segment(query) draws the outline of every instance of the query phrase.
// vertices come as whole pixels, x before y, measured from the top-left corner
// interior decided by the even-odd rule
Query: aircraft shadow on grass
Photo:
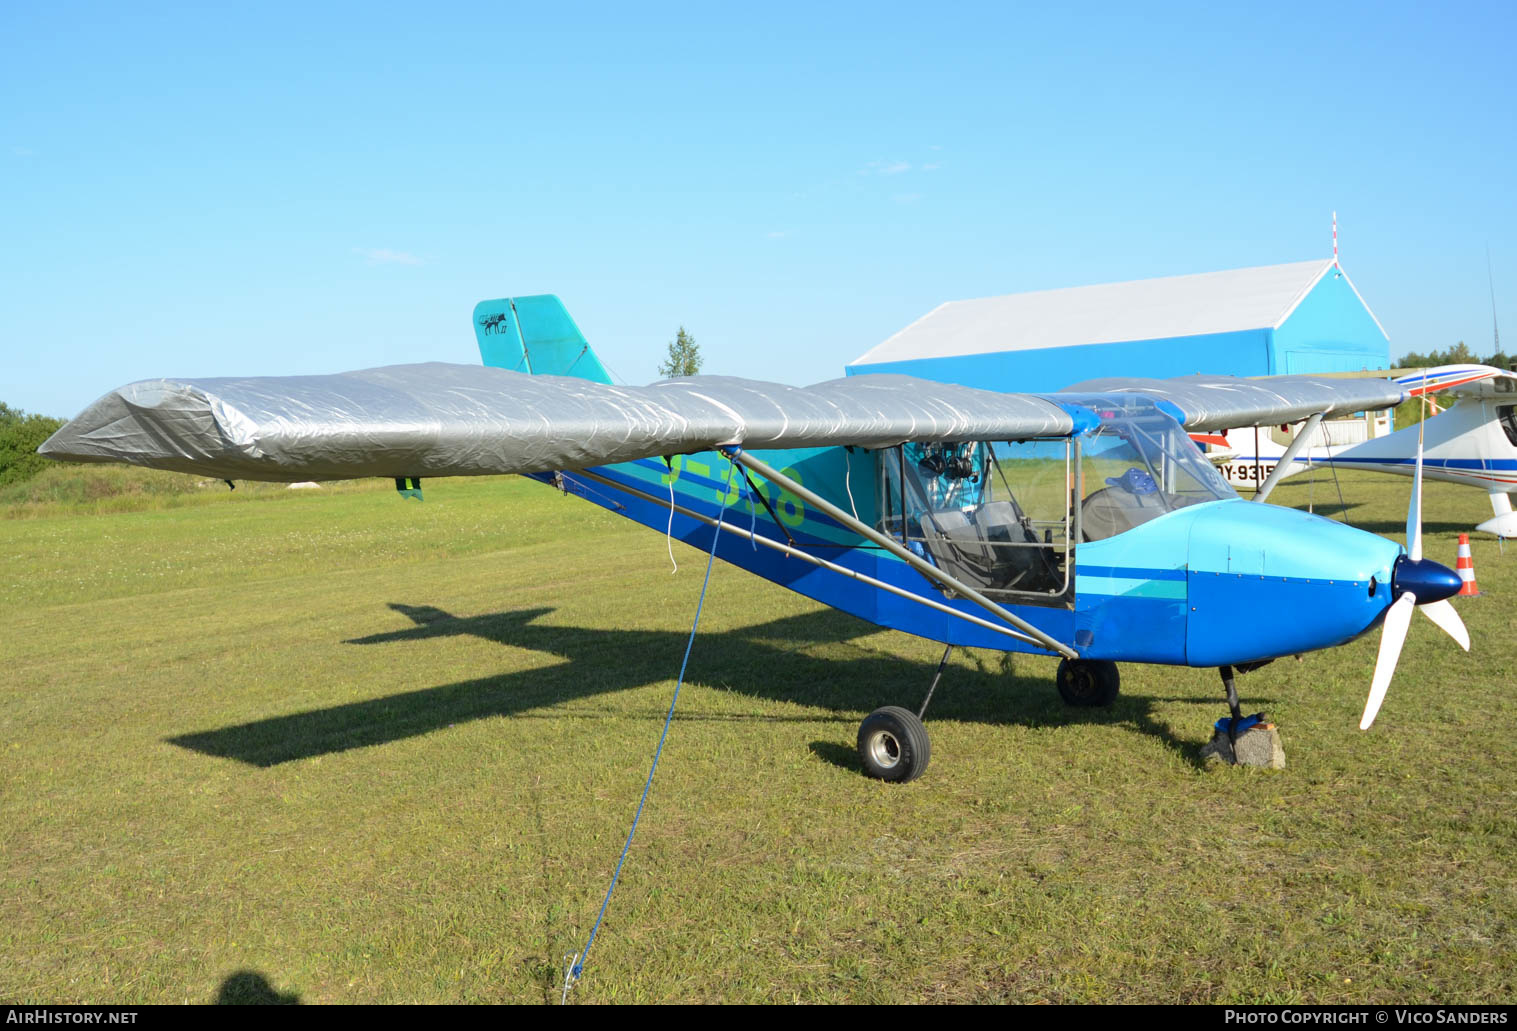
[[[1351,519],[1344,513],[1363,506],[1357,503],[1350,503],[1346,505],[1315,505],[1314,514],[1345,522],[1357,529],[1398,541],[1402,540],[1406,531],[1405,519],[1373,519],[1367,520]],[[1426,520],[1421,524],[1424,538],[1441,535],[1453,536],[1468,531],[1469,523],[1454,521],[1432,522]]]
[[[1398,541],[1402,540],[1406,531],[1405,521],[1397,522],[1393,520],[1374,520],[1356,524],[1357,528]],[[1453,536],[1469,530],[1469,524],[1465,522],[1435,522],[1423,521],[1422,526],[1424,541],[1433,536],[1446,535]],[[1433,547],[1433,543],[1429,540],[1427,547]]]
[[[1314,514],[1347,523],[1355,528],[1399,541],[1403,538],[1406,531],[1406,519],[1368,519],[1356,518],[1349,515],[1352,511],[1363,507],[1363,502],[1350,502],[1341,504],[1335,503],[1329,504],[1317,503],[1312,510]],[[1456,521],[1432,522],[1424,520],[1422,524],[1423,537],[1446,534],[1451,536],[1468,531],[1469,523]],[[1307,510],[1298,504],[1294,506],[1303,511]]]
[[[167,738],[170,743],[198,752],[263,767],[406,739],[470,720],[522,714],[582,698],[669,681],[676,674],[689,632],[682,630],[626,630],[560,626],[535,622],[554,610],[538,608],[460,618],[434,607],[392,603],[389,607],[413,620],[414,627],[345,641],[368,647],[463,635],[562,657],[565,662]],[[844,713],[848,716],[753,716],[756,720],[834,723],[889,703],[917,708],[932,678],[936,663],[911,661],[862,649],[846,661],[806,653],[801,647],[846,643],[876,629],[843,613],[829,611],[782,618],[764,624],[697,636],[688,678],[703,685]],[[1042,676],[1007,675],[976,661],[977,669],[951,664],[935,694],[928,718],[1037,726],[1096,724],[1128,725],[1154,736],[1194,764],[1201,765],[1198,746],[1178,739],[1152,714],[1155,702],[1206,699],[1121,696],[1110,709],[1065,708],[1052,685],[1052,665]],[[821,760],[859,770],[850,734],[836,749],[815,741],[811,749]],[[681,716],[675,719],[744,719],[740,716]],[[533,718],[554,718],[554,713],[533,713]]]

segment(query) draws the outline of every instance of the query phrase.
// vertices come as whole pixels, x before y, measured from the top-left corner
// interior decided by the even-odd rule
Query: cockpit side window
[[[1513,446],[1517,448],[1517,405],[1503,405],[1497,407],[1497,414],[1498,420],[1508,440]]]
[[[1059,604],[1070,594],[1073,447],[1067,438],[1023,442],[908,443],[880,454],[881,477],[879,490],[882,529],[965,584],[992,596],[1005,596],[1020,603]]]

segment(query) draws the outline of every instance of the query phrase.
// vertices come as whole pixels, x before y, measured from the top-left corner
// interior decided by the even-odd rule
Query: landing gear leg
[[[1231,716],[1228,726],[1228,736],[1231,753],[1231,761],[1236,765],[1236,727],[1241,717],[1240,702],[1235,683],[1233,667],[1229,665],[1222,665],[1219,670],[1226,692],[1226,696]]]
[[[917,715],[919,720],[924,718],[925,713],[943,673],[952,650],[952,644],[946,647],[940,661],[926,697],[923,702]]]

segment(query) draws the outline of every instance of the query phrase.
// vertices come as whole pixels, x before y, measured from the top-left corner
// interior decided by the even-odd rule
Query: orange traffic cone
[[[1471,553],[1469,543],[1468,534],[1461,533],[1459,537],[1456,568],[1462,582],[1461,588],[1456,596],[1476,596],[1480,595],[1473,568]]]

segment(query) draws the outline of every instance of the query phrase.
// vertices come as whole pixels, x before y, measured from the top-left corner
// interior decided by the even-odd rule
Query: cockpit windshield
[[[1160,410],[1151,399],[1135,395],[1077,395],[1070,399],[1093,412],[1100,420],[1099,428],[1082,436],[1081,443],[1082,500],[1081,505],[1081,540],[1092,541],[1114,536],[1166,513],[1198,503],[1237,497],[1235,492],[1207,460],[1176,420]]]

